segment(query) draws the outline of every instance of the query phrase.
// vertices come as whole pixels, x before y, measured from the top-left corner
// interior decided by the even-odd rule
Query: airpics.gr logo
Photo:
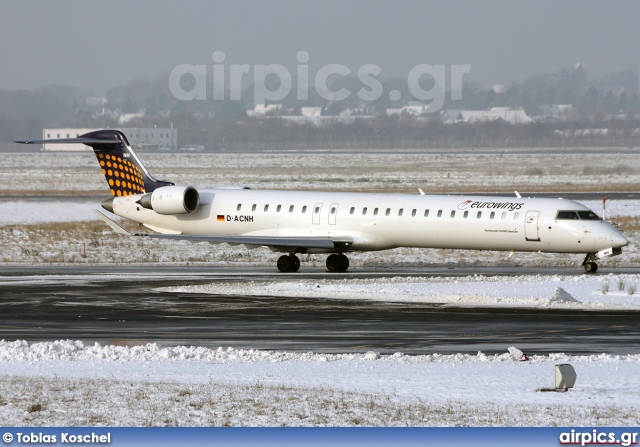
[[[461,210],[469,208],[484,209],[502,209],[510,211],[520,210],[524,204],[519,202],[481,202],[477,201],[475,202],[471,200],[467,200],[459,204],[457,208]]]

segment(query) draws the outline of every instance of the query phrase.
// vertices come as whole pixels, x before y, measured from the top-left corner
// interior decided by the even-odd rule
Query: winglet
[[[117,224],[102,212],[98,209],[94,209],[94,211],[98,216],[98,217],[106,223],[116,234],[122,235],[131,236],[131,233],[130,233]]]
[[[517,198],[521,198],[521,196],[519,192],[517,191],[515,191],[515,194]]]
[[[424,191],[420,188],[418,188],[419,191],[421,196],[425,195]]]

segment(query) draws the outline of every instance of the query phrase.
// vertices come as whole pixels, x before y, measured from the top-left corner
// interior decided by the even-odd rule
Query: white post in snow
[[[602,200],[603,206],[603,220],[606,221],[606,201],[608,200],[608,196],[603,196]]]

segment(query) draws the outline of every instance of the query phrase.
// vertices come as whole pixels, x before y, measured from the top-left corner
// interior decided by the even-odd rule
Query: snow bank
[[[580,309],[640,309],[640,294],[636,294],[636,286],[640,281],[640,275],[610,275],[591,275],[569,276],[558,275],[492,276],[475,275],[462,277],[405,277],[358,279],[291,280],[287,281],[246,281],[240,290],[235,282],[220,281],[210,284],[165,288],[160,290],[180,292],[234,295],[239,294],[321,298],[430,303],[446,303],[452,305],[531,307],[560,307]]]
[[[455,354],[405,355],[399,352],[391,355],[382,355],[374,351],[364,353],[330,354],[308,352],[302,353],[279,351],[267,351],[252,349],[247,350],[221,347],[214,349],[191,346],[182,346],[163,348],[155,343],[133,346],[102,345],[98,343],[87,345],[78,340],[61,340],[50,342],[38,342],[29,344],[26,340],[7,341],[0,340],[0,362],[33,362],[52,361],[73,362],[82,360],[112,362],[175,362],[179,361],[211,363],[298,362],[332,362],[336,361],[359,362],[381,361],[387,363],[417,364],[432,363],[466,364],[471,363],[500,363],[511,362],[513,358],[511,353],[489,355],[479,352],[475,355],[467,354]],[[625,362],[632,362],[640,364],[640,354],[630,355],[615,355],[603,354],[587,356],[572,356],[561,353],[546,355],[533,355],[529,357],[532,363],[549,362],[604,362],[608,363]]]

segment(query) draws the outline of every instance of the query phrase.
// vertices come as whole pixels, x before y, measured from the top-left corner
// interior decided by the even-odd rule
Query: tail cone
[[[111,198],[104,200],[101,204],[101,206],[106,210],[112,213],[114,213],[113,208],[113,198]]]

